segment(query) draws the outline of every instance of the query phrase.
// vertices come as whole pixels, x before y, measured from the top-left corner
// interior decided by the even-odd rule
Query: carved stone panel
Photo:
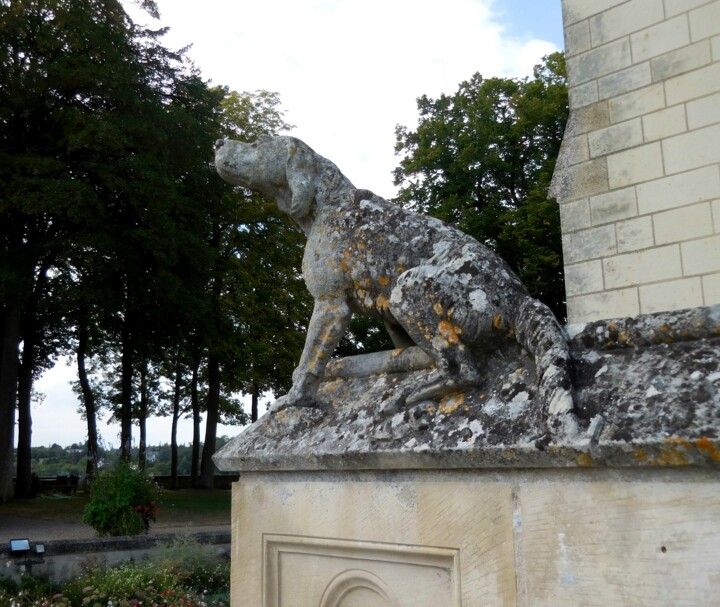
[[[263,539],[264,583],[263,607],[355,607],[400,607],[406,605],[417,607],[460,607],[459,550],[455,549],[299,536],[265,535]]]

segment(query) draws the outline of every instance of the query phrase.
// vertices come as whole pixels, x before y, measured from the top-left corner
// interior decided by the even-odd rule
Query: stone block
[[[713,61],[717,62],[720,61],[720,36],[712,38],[711,44]]]
[[[588,51],[592,46],[590,35],[589,22],[585,20],[578,23],[565,27],[564,32],[566,55],[569,57]]]
[[[594,46],[608,43],[648,27],[659,22],[664,19],[664,10],[662,0],[630,0],[589,18],[592,41]]]
[[[667,105],[670,106],[700,98],[717,92],[717,84],[720,80],[720,63],[715,63],[684,74],[675,77],[665,81],[665,86]]]
[[[706,40],[692,45],[684,47],[655,58],[650,61],[650,66],[653,82],[663,81],[710,64],[712,60],[711,47],[709,42]]]
[[[599,101],[598,82],[594,80],[589,82],[573,87],[568,90],[569,106],[572,110],[593,104]]]
[[[602,258],[613,255],[617,252],[617,246],[615,236],[615,230],[613,225],[608,225],[566,234],[563,234],[563,242],[564,260],[567,265],[588,260]]]
[[[659,478],[640,483],[631,483],[626,478],[612,483],[550,481],[544,484],[526,484],[519,488],[520,517],[523,529],[519,549],[526,576],[525,594],[531,598],[524,605],[563,607],[600,607],[628,605],[712,605],[717,601],[717,563],[720,558],[720,527],[718,523],[720,499],[715,478],[708,477],[697,482],[676,482]]]
[[[633,286],[679,278],[683,276],[679,245],[670,245],[609,257],[603,260],[603,268],[606,288],[611,289]]]
[[[705,305],[711,306],[720,304],[720,273],[708,275],[702,277],[704,301]]]
[[[687,16],[683,14],[638,32],[631,36],[631,44],[633,59],[636,63],[649,60],[653,58],[689,44],[690,39],[687,21]]]
[[[616,189],[656,179],[663,176],[664,172],[660,143],[651,143],[607,156],[608,180],[610,189]]]
[[[720,199],[712,201],[712,208],[714,227],[714,231],[716,234],[720,234]]]
[[[610,125],[610,117],[608,103],[604,101],[579,108],[573,110],[570,115],[566,129],[566,133],[568,133],[572,136],[588,133],[595,130],[604,128]]]
[[[569,233],[591,227],[591,223],[589,202],[586,198],[581,200],[564,203],[559,205],[561,224],[563,233]]]
[[[595,0],[592,2],[587,2],[587,0],[564,0],[562,4],[563,9],[564,23],[568,25],[575,23],[614,7],[623,3],[626,0]]]
[[[663,84],[655,84],[638,90],[631,92],[608,101],[610,122],[615,123],[622,122],[633,118],[651,113],[665,108],[665,98]]]
[[[696,41],[711,37],[720,33],[720,2],[715,1],[699,7],[689,13],[690,31],[692,40]]]
[[[598,83],[599,93],[600,99],[606,99],[628,93],[628,92],[645,87],[652,83],[650,64],[646,62],[639,64],[601,78]]]
[[[629,39],[625,38],[593,49],[583,54],[568,58],[567,64],[570,81],[577,85],[612,73],[631,66],[630,44]]]
[[[639,290],[641,313],[646,314],[669,310],[677,310],[703,306],[703,296],[702,283],[700,277],[695,277],[650,285],[640,286]]]
[[[720,192],[720,174],[717,167],[711,166],[682,173],[637,186],[638,209],[641,215],[662,211],[716,198]]]
[[[683,172],[720,162],[720,123],[708,127],[666,139],[662,143],[666,174],[671,174]]]
[[[699,238],[712,235],[713,229],[711,206],[709,202],[667,211],[653,215],[655,242],[660,245]]]
[[[720,122],[720,91],[718,93],[693,101],[687,103],[687,113],[688,127],[691,129],[696,129]]]
[[[331,474],[244,474],[233,490],[232,604],[268,607],[349,606],[417,605],[426,607],[472,605],[516,605],[513,534],[513,503],[511,485],[498,483],[486,476],[423,473],[406,475],[390,472],[368,472],[340,476]]]
[[[565,267],[565,283],[566,291],[568,296],[580,295],[602,291],[603,287],[602,262],[599,259],[593,261],[570,265]]]
[[[586,322],[597,319],[608,318],[631,317],[639,314],[639,303],[637,287],[624,289],[612,290],[587,295],[568,297],[568,323]]]
[[[592,222],[593,225],[600,225],[634,217],[637,215],[637,206],[635,188],[630,187],[619,190],[616,190],[590,198],[590,206]]]
[[[688,11],[714,0],[665,0],[665,5],[666,17],[671,17]]]
[[[640,118],[636,118],[628,121],[612,125],[606,128],[592,132],[588,135],[589,151],[592,158],[605,155],[637,146],[643,143],[643,132]]]
[[[688,128],[687,123],[685,105],[678,105],[642,117],[644,140],[648,142],[654,141],[685,132]]]
[[[561,162],[562,170],[556,170],[553,179],[550,195],[560,202],[576,200],[607,191],[608,187],[607,166],[604,157],[586,162],[564,167]]]
[[[708,274],[720,271],[720,235],[716,235],[712,237],[681,243],[684,274],[688,276],[699,274]]]
[[[573,165],[586,162],[590,159],[590,155],[588,143],[588,138],[586,134],[575,136],[569,135],[563,138],[562,149],[563,162],[569,165]]]
[[[616,230],[618,253],[622,253],[634,251],[638,251],[655,246],[652,220],[651,216],[644,216],[616,223]]]

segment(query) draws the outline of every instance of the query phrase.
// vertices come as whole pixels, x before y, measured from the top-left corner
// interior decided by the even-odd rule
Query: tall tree
[[[396,152],[402,156],[399,167],[395,171],[395,183],[400,186],[399,202],[454,224],[497,251],[518,273],[533,294],[548,304],[561,319],[565,317],[564,291],[558,209],[546,196],[561,142],[568,113],[564,56],[555,52],[537,66],[531,79],[483,78],[479,73],[462,83],[454,95],[441,95],[437,100],[424,96],[418,99],[419,125],[414,132],[400,125],[396,130]]]
[[[96,2],[89,0],[0,0],[0,192],[0,315],[2,319],[3,356],[0,362],[0,415],[3,421],[0,439],[0,457],[3,462],[12,461],[11,453],[18,379],[23,378],[23,399],[36,370],[30,368],[42,358],[29,351],[23,355],[25,367],[19,375],[21,340],[44,334],[45,329],[33,311],[41,309],[36,302],[46,294],[48,274],[62,264],[73,236],[86,224],[98,216],[99,204],[93,182],[79,177],[72,156],[88,145],[75,137],[79,126],[90,111],[106,104],[110,85],[105,75],[114,68],[120,73],[128,72],[126,57],[128,24],[121,6],[116,1]],[[0,499],[7,499],[11,480],[4,465],[0,473]],[[26,467],[21,462],[19,469],[22,475]]]
[[[227,393],[287,389],[294,364],[302,346],[302,325],[305,321],[309,298],[298,270],[302,253],[302,241],[299,234],[277,211],[275,203],[246,190],[229,187],[216,177],[215,186],[222,195],[217,201],[220,209],[212,229],[211,246],[215,252],[214,273],[207,290],[214,323],[206,335],[211,338],[207,346],[208,409],[200,472],[200,486],[212,487],[214,468],[211,458],[216,444],[216,425],[221,416],[220,384]],[[223,134],[251,142],[264,134],[273,134],[292,127],[284,122],[278,93],[257,91],[252,93],[227,92],[221,105]]]

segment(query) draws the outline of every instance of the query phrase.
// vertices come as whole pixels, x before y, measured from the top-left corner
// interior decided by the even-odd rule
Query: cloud
[[[440,11],[436,0],[268,0],[256,3],[239,3],[235,0],[158,0],[162,24],[172,27],[164,42],[175,49],[193,44],[190,56],[206,78],[239,91],[267,90],[279,92],[287,121],[297,126],[293,133],[338,164],[353,182],[388,197],[395,194],[390,174],[398,163],[393,151],[397,123],[413,128],[417,121],[416,99],[424,93],[432,97],[455,92],[459,83],[477,71],[486,76],[527,76],[542,56],[557,49],[551,42],[539,40],[519,41],[508,38],[499,20],[500,16],[490,0],[445,0]],[[137,19],[151,23],[147,14]]]

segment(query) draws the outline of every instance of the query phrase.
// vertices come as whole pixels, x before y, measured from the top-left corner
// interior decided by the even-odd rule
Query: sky
[[[391,173],[400,161],[394,154],[396,124],[413,129],[417,123],[416,99],[424,94],[432,98],[456,92],[459,84],[478,72],[486,77],[522,77],[531,75],[532,68],[546,54],[563,48],[561,0],[410,0],[265,0],[254,2],[234,0],[156,0],[161,17],[159,22],[140,10],[129,0],[122,1],[134,21],[154,28],[169,27],[163,43],[174,51],[191,45],[188,54],[205,79],[239,92],[263,90],[279,93],[285,121],[295,126],[289,133],[303,140],[319,153],[333,161],[357,187],[368,189],[388,199],[396,194]],[[33,445],[67,445],[86,440],[86,427],[77,410],[79,404],[68,383],[76,378],[72,361],[62,360],[36,383],[36,391],[44,395],[42,404],[33,406]],[[148,421],[148,444],[168,443],[170,439],[170,418],[154,418]],[[105,444],[118,446],[119,427],[99,421],[100,434]],[[177,438],[181,444],[192,442],[191,421],[181,420]],[[240,431],[238,427],[220,426],[218,435],[234,436]]]

